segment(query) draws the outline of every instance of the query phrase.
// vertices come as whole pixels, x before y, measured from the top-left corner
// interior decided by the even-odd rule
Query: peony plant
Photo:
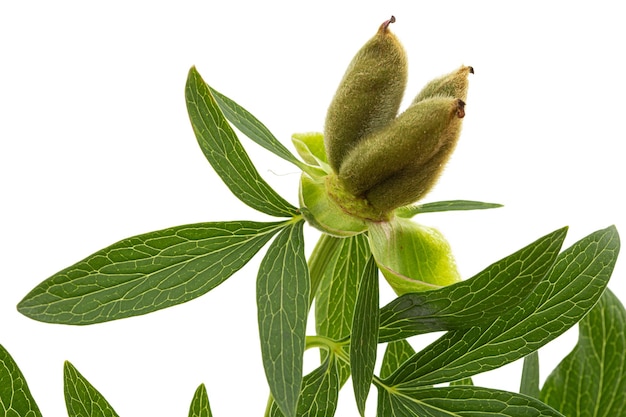
[[[362,417],[372,384],[377,390],[377,416],[626,416],[626,310],[606,287],[619,253],[619,238],[615,226],[597,231],[562,250],[567,228],[555,230],[468,278],[459,275],[449,243],[439,231],[414,220],[429,212],[497,208],[499,204],[459,200],[419,203],[436,183],[460,136],[472,66],[463,66],[428,83],[399,115],[408,76],[406,52],[389,27],[396,19],[391,16],[353,58],[328,109],[323,133],[295,133],[291,139],[299,159],[248,111],[207,84],[193,66],[189,72],[185,92],[188,113],[200,148],[221,179],[243,203],[279,220],[273,222],[219,221],[177,226],[124,239],[93,254],[44,280],[19,302],[18,311],[34,320],[71,325],[88,325],[146,314],[192,300],[210,291],[241,269],[262,247],[269,245],[260,265],[256,282],[259,334],[263,363],[270,391],[265,416],[334,416],[340,390],[350,378],[357,407]],[[302,170],[297,207],[285,200],[261,178],[230,124],[252,140]],[[22,373],[7,351],[0,346],[0,408],[5,416],[41,416]],[[68,416],[117,416],[111,403],[68,361],[63,374]],[[540,387],[537,350],[580,322],[579,343]],[[473,385],[472,376],[518,360],[524,360],[519,393]],[[212,416],[205,387],[201,384],[193,395],[189,417]],[[304,227],[305,222],[323,232],[309,259],[305,259]],[[429,332],[444,332],[439,339],[417,353],[408,340]],[[386,305],[379,306],[379,271],[398,297]],[[320,365],[303,376],[303,354],[306,349],[320,350]],[[380,345],[386,345],[380,370],[375,366]],[[307,319],[314,318],[316,334],[306,335]]]

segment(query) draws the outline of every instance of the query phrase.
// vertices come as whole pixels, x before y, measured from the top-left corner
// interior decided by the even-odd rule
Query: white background
[[[44,415],[65,416],[62,388],[62,362],[69,359],[105,396],[121,416],[186,416],[193,391],[202,381],[207,385],[214,416],[263,415],[267,393],[258,344],[254,290],[259,256],[216,290],[192,302],[145,316],[93,326],[75,327],[37,323],[18,314],[14,306],[31,288],[55,272],[124,237],[180,224],[231,219],[271,220],[238,202],[219,180],[198,148],[185,111],[184,87],[188,69],[195,64],[206,81],[250,110],[287,146],[292,132],[321,131],[327,106],[350,58],[392,13],[398,18],[392,28],[406,47],[410,64],[407,101],[429,80],[465,64],[474,66],[461,141],[438,186],[424,200],[472,199],[506,204],[499,210],[424,215],[415,220],[437,227],[449,238],[464,278],[564,224],[571,226],[567,244],[608,225],[626,226],[624,204],[624,99],[626,92],[623,61],[624,17],[618,2],[450,2],[333,2],[170,2],[3,2],[0,8],[0,136],[1,204],[0,341],[18,362]],[[241,137],[262,175],[288,200],[296,204],[297,169]],[[475,378],[477,383],[516,391],[521,368],[516,364]],[[543,378],[572,347],[576,334],[572,332],[542,350]],[[625,267],[621,259],[609,287],[626,301]],[[337,416],[357,416],[350,385],[343,391]],[[317,234],[307,226],[309,252]],[[374,402],[370,402],[367,415],[374,415]]]

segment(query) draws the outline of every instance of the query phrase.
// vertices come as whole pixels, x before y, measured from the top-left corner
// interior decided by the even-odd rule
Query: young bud
[[[403,95],[407,78],[407,61],[404,49],[398,40],[389,29],[389,25],[395,21],[394,16],[389,20],[383,23],[374,37],[369,40],[358,52],[352,60],[329,107],[326,118],[324,131],[326,151],[329,163],[334,171],[338,172],[347,153],[365,136],[385,126],[396,117]]]
[[[440,96],[456,98],[466,101],[468,86],[468,74],[473,74],[475,70],[470,66],[463,66],[453,72],[433,80],[424,87],[412,102],[414,104],[425,99]]]
[[[357,196],[365,196],[372,206],[381,211],[386,212],[415,201],[428,187],[424,183],[434,183],[431,177],[436,177],[443,165],[434,163],[438,160],[445,160],[453,149],[460,132],[460,120],[464,115],[464,101],[449,97],[433,97],[416,103],[410,107],[386,128],[374,133],[363,140],[348,154],[339,173],[339,178],[347,191]],[[390,191],[383,190],[388,186],[392,187]]]

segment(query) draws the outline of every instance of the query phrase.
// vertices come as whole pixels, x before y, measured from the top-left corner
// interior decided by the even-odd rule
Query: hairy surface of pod
[[[459,99],[439,96],[420,101],[411,106],[386,128],[374,133],[362,141],[348,154],[338,176],[346,190],[358,196],[365,196],[375,208],[387,211],[413,202],[427,191],[426,183],[433,184],[438,174],[432,170],[440,169],[442,160],[447,159],[460,132],[460,120],[464,115],[464,102]],[[393,186],[393,191],[384,193],[384,199],[378,198],[381,194],[380,187]],[[423,168],[424,176],[418,173]],[[412,176],[417,170],[418,176]],[[434,173],[435,179],[430,180]]]
[[[442,172],[445,165],[455,149],[461,130],[461,121],[464,116],[464,102],[456,98],[457,105],[456,116],[452,119],[447,127],[440,135],[437,150],[426,160],[415,159],[394,175],[370,188],[365,196],[372,206],[384,212],[413,203],[421,198],[432,189]]]
[[[473,67],[469,66],[463,66],[458,69],[446,75],[437,78],[429,82],[418,94],[413,101],[412,104],[414,104],[425,99],[440,96],[456,98],[466,101],[468,88],[468,75],[474,73]]]
[[[329,164],[335,172],[339,172],[345,155],[365,136],[383,127],[396,117],[407,81],[407,61],[404,49],[398,40],[389,29],[389,24],[395,21],[393,17],[381,25],[378,31],[358,52],[352,60],[339,86],[327,112],[324,131],[326,151]]]

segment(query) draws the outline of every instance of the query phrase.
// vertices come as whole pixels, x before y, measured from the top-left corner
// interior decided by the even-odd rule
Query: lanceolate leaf
[[[350,341],[350,365],[356,402],[361,415],[364,417],[366,400],[371,386],[376,359],[379,322],[379,298],[378,269],[372,255],[367,264],[359,285]]]
[[[596,302],[604,290],[612,272],[619,250],[619,238],[615,228],[611,227],[591,234],[560,254],[554,266],[528,298],[487,326],[476,326],[466,330],[451,331],[406,362],[384,382],[389,386],[406,387],[430,385],[459,379],[496,368],[525,356],[557,337],[583,317]]]
[[[339,340],[350,335],[359,283],[368,261],[371,255],[366,237],[362,234],[347,238],[340,238],[328,237],[334,245],[327,244],[335,250],[327,258],[326,266],[317,273],[321,276],[315,303],[316,330],[318,334],[335,340]]]
[[[231,99],[207,85],[217,104],[225,116],[232,124],[249,138],[266,149],[287,161],[292,163],[299,167],[305,165],[299,160],[280,142],[275,137],[263,123],[241,106]]]
[[[107,321],[144,314],[188,301],[204,294],[221,283],[246,264],[269,239],[283,227],[285,223],[263,223],[247,221],[203,223],[175,227],[132,237],[114,244],[57,273],[34,288],[18,305],[18,310],[28,317],[45,322],[82,325]]]
[[[397,341],[391,342],[387,345],[383,359],[380,374],[381,379],[387,378],[407,360],[415,354],[414,350],[407,340],[402,339]]]
[[[538,352],[536,351],[524,357],[523,366],[520,388],[520,393],[526,395],[536,398],[539,398],[539,381],[540,377],[539,368],[539,361]]]
[[[502,207],[501,204],[462,200],[454,200],[450,201],[446,201],[427,203],[419,205],[402,207],[396,210],[396,214],[399,216],[409,218],[417,214],[426,213],[447,211],[470,210],[476,210],[496,208]]]
[[[333,417],[337,406],[339,390],[339,374],[337,366],[338,362],[333,354],[327,356],[322,365],[304,377],[302,383],[302,387],[297,408],[297,417]],[[281,417],[284,415],[280,411],[275,402],[271,405],[269,416],[274,417]]]
[[[269,248],[260,266],[257,283],[257,297],[258,317],[263,363],[272,396],[282,412],[287,417],[294,417],[302,380],[303,358],[305,343],[306,320],[308,312],[310,284],[309,275],[304,253],[303,220],[285,228],[276,238]]]
[[[208,395],[204,384],[201,384],[197,389],[194,394],[190,408],[189,413],[189,417],[212,417],[209,401]]]
[[[320,288],[320,284],[325,275],[330,264],[333,262],[337,255],[337,251],[341,246],[344,240],[327,234],[322,234],[319,239],[309,258],[308,263],[310,273],[311,285],[311,296],[310,298],[311,304],[316,295],[319,288],[323,292],[324,287]]]
[[[378,417],[484,417],[488,416],[509,417],[563,417],[560,413],[536,399],[519,394],[485,388],[468,386],[455,386],[451,387],[413,389],[390,391],[384,388],[379,388],[378,409]]]
[[[315,300],[315,317],[317,334],[336,340],[343,339],[351,334],[354,311],[359,283],[371,254],[367,238],[363,233],[349,238],[337,238],[326,235],[322,237],[311,258],[311,278],[313,282],[319,282],[318,289]],[[350,374],[350,370],[347,364],[340,362],[338,366],[340,371],[342,385],[346,382]],[[325,350],[321,356],[325,358]]]
[[[64,370],[64,390],[66,406],[69,417],[117,417],[118,415],[107,401],[76,369],[71,363],[65,361]]]
[[[580,322],[579,341],[573,351],[564,359],[547,379],[541,391],[541,399],[568,416],[575,417],[626,416],[626,311],[618,299],[607,289],[599,301],[585,318]]]
[[[251,207],[267,214],[279,217],[292,217],[297,213],[297,209],[283,199],[262,179],[246,153],[235,133],[226,120],[214,97],[196,69],[192,67],[189,73],[186,88],[186,97],[188,113],[199,144],[207,159],[224,182],[239,199]]]
[[[6,349],[0,344],[0,412],[5,413],[1,415],[20,417],[41,417],[41,413],[34,400],[31,394],[25,379],[17,365]]]
[[[381,309],[380,317],[381,325],[379,337],[381,342],[400,339],[428,332],[468,328],[472,326],[489,324],[499,315],[522,302],[533,290],[555,261],[563,242],[567,229],[563,228],[540,239],[511,255],[493,264],[472,278],[440,289],[406,294],[396,299]]]

